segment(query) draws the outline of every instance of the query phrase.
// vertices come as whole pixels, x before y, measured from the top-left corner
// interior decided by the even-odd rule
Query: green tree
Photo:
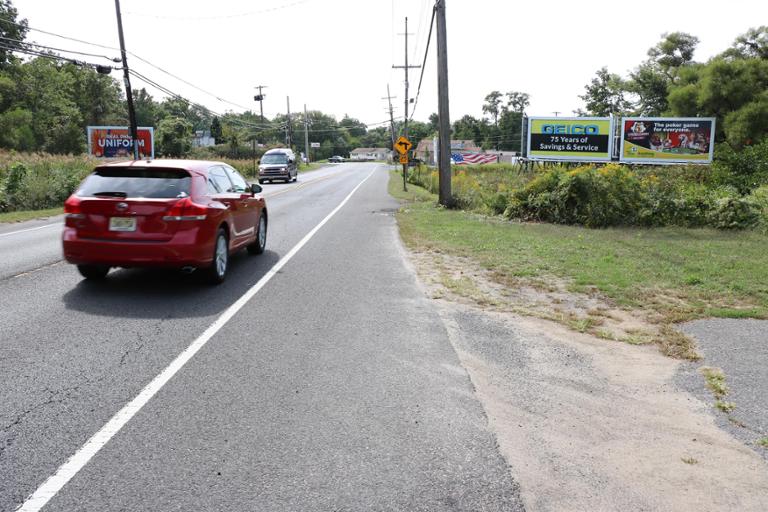
[[[585,88],[585,94],[578,96],[585,102],[586,110],[577,110],[577,115],[607,116],[611,114],[618,115],[623,115],[629,113],[632,108],[632,104],[628,97],[628,88],[626,83],[619,75],[615,74],[609,73],[606,66],[597,71],[596,76]]]
[[[530,105],[530,95],[526,93],[515,91],[506,92],[507,102],[505,109],[514,112],[520,113],[524,112],[526,108]]]
[[[160,106],[148,92],[144,87],[133,91],[133,97],[134,109],[136,116],[136,121],[138,126],[156,127],[159,121],[160,115]]]
[[[350,117],[345,114],[344,118],[340,121],[339,125],[346,129],[347,133],[352,137],[360,137],[366,135],[367,128],[365,124],[356,119]]]
[[[156,134],[157,140],[157,149],[162,156],[169,157],[181,157],[188,153],[191,148],[191,140],[192,126],[190,122],[180,117],[167,117],[159,123]]]
[[[491,117],[495,126],[498,126],[498,118],[501,112],[502,98],[502,94],[498,91],[493,91],[484,97],[484,103],[482,107],[483,112]]]
[[[466,115],[453,123],[453,133],[452,138],[459,140],[473,140],[475,143],[480,144],[487,138],[488,127],[484,122],[469,115]]]
[[[659,67],[667,76],[670,80],[674,81],[678,69],[692,62],[694,53],[699,41],[697,37],[691,35],[683,32],[674,32],[670,33],[664,33],[660,42],[648,51],[648,55]]]
[[[22,45],[15,41],[24,41],[28,30],[28,24],[26,19],[18,20],[18,12],[10,0],[0,0],[0,37],[3,37],[3,49],[0,49],[0,70],[5,69],[18,61],[13,55],[11,50],[6,48],[18,48]]]
[[[223,138],[222,126],[220,122],[218,117],[214,117],[211,123],[210,128],[210,132],[212,137],[219,143]]]
[[[652,61],[646,61],[635,69],[630,75],[630,79],[626,84],[628,91],[636,95],[637,99],[635,106],[635,114],[646,116],[658,116],[664,113],[668,108],[668,89],[670,81],[667,75],[661,71],[659,67]]]
[[[753,58],[768,59],[768,26],[761,26],[759,27],[750,29],[744,34],[737,37],[732,48],[726,51],[724,55],[739,58]]]

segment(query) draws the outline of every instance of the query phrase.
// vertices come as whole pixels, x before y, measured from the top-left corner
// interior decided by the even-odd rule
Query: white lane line
[[[21,505],[17,512],[38,512],[116,435],[127,422],[131,420],[166,383],[243,307],[254,297],[349,200],[353,195],[378,169],[376,168],[351,191],[340,204],[306,235],[251,288],[232,305],[158,375],[132,400],[119,411],[49,478]]]
[[[0,234],[0,238],[17,234],[33,231],[39,230],[54,226],[62,226],[64,223],[58,223],[50,224],[37,227],[19,230]]]

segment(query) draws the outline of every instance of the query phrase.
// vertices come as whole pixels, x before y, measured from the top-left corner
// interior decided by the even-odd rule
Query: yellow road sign
[[[402,154],[404,155],[400,155],[399,160],[400,163],[403,164],[408,164],[409,160],[408,159],[408,155],[406,154]]]
[[[401,135],[395,144],[395,150],[402,155],[406,154],[412,147],[412,143],[408,139]]]

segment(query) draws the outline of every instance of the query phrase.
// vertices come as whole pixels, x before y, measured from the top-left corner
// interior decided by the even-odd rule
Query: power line
[[[216,99],[221,102],[240,108],[246,111],[251,109],[230,101],[215,94],[205,90],[182,78],[158,66],[138,55],[128,50],[127,54],[187,85]],[[6,21],[20,27],[67,40],[102,48],[121,51],[117,48],[90,42],[56,33],[27,26],[14,21],[8,18],[0,16],[0,20]],[[69,53],[81,53],[67,50],[57,50]],[[101,55],[89,54],[82,54],[87,55],[109,58]]]
[[[86,41],[79,39],[67,36],[62,35],[40,29],[34,28],[24,24],[19,23],[9,18],[4,17],[0,16],[0,20],[8,22],[17,26],[22,27],[26,29],[52,36],[84,44],[111,50],[120,51],[120,49],[115,47],[100,44]]]
[[[198,17],[188,16],[177,16],[155,15],[137,12],[125,12],[126,15],[141,17],[148,17],[156,19],[187,21],[202,21],[246,17],[285,9],[306,3],[311,0],[299,0],[271,8],[237,14],[213,16],[202,16]]]
[[[109,60],[113,62],[117,62],[114,58],[103,55],[64,49],[42,45],[33,41],[29,42],[11,38],[0,36],[0,40],[11,41],[9,42],[19,43],[20,47],[29,46],[33,46],[39,48],[43,48],[47,50],[56,51],[80,55],[93,57],[102,58]]]
[[[50,53],[21,48],[9,45],[6,43],[4,44],[0,42],[0,49],[8,51],[47,59],[62,62],[68,62],[75,65],[96,68],[104,68],[105,66],[95,64]]]
[[[418,104],[418,100],[420,95],[420,91],[426,67],[426,63],[429,51],[430,43],[437,9],[433,6],[432,15],[429,31],[427,39],[423,62],[421,69],[419,84],[417,88],[417,92],[416,97],[414,103],[413,111],[411,112],[410,119],[412,120],[415,113],[416,108]]]

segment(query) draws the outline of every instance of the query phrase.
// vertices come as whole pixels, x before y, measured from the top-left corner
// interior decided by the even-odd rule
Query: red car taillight
[[[82,213],[81,208],[81,202],[79,198],[73,195],[65,201],[64,206],[64,210],[67,219],[81,219],[85,218],[85,214]]]
[[[163,216],[163,220],[168,221],[185,221],[206,220],[208,207],[194,203],[190,198],[185,198],[180,200],[172,206],[167,215]]]

